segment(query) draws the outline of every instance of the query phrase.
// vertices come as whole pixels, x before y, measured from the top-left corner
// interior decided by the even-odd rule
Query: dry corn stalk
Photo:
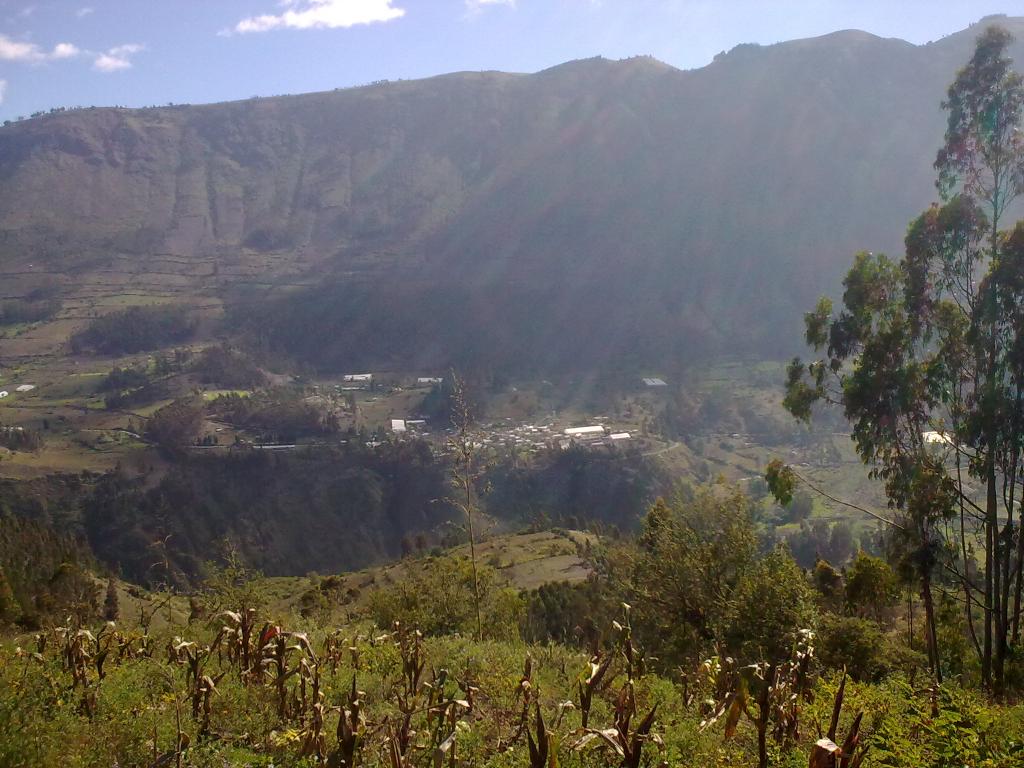
[[[558,768],[557,754],[558,745],[556,735],[546,728],[539,705],[536,704],[536,741],[531,731],[527,730],[528,744],[531,768]]]
[[[836,742],[840,716],[845,694],[847,676],[844,668],[843,676],[836,693],[827,737],[819,739],[812,749],[809,762],[809,768],[860,768],[868,750],[868,744],[861,744],[861,734],[860,730],[864,712],[859,712],[850,727],[841,747]]]

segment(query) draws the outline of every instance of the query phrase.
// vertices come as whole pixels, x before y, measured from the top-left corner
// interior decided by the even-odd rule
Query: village
[[[439,376],[419,376],[407,381],[390,376],[381,377],[370,373],[343,374],[340,383],[319,385],[316,389],[333,389],[348,396],[354,410],[354,422],[369,429],[373,436],[367,443],[372,446],[385,440],[424,439],[442,453],[447,451],[455,429],[450,423],[441,423],[415,411],[414,402],[427,392],[444,384],[444,378]],[[583,448],[594,450],[635,448],[646,442],[638,432],[638,425],[630,420],[602,415],[588,417],[575,411],[566,413],[552,410],[544,414],[536,413],[532,419],[518,419],[499,412],[475,425],[472,431],[472,441],[478,448],[513,449],[526,452]],[[668,387],[665,380],[656,377],[641,377],[638,381],[639,389],[657,392]],[[409,392],[416,394],[411,398],[401,396]],[[404,407],[406,413],[395,413]],[[384,419],[378,415],[386,411]]]

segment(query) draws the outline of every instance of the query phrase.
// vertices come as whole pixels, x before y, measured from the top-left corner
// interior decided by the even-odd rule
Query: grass
[[[205,401],[211,401],[222,396],[236,395],[240,397],[249,397],[254,393],[250,390],[228,389],[214,389],[204,391],[202,396]]]
[[[478,560],[495,568],[499,581],[498,586],[532,590],[544,583],[557,581],[578,582],[586,579],[591,571],[577,550],[588,542],[595,545],[597,536],[579,531],[546,531],[542,532],[501,535],[485,539],[477,545]],[[415,571],[423,571],[431,555],[425,555],[342,575],[340,593],[352,592],[359,595],[345,612],[350,615],[364,609],[375,590],[406,578]],[[296,611],[301,597],[312,585],[307,577],[268,577],[262,581],[274,613],[283,615]],[[459,557],[469,557],[469,544],[453,548],[449,553]]]

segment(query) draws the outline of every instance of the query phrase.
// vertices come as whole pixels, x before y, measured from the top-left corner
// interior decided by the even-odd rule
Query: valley
[[[920,45],[852,29],[768,44],[741,43],[688,70],[645,56],[577,59],[529,73],[466,71],[297,94],[139,108],[58,105],[0,125],[0,767],[46,766],[419,768],[972,767],[1018,768],[1024,755],[1024,539],[1020,499],[1024,467],[1024,81],[1024,17],[997,15]],[[292,0],[209,34],[241,55],[273,37],[261,58],[285,73],[298,40],[374,39],[373,56],[424,56],[425,47],[389,48],[371,35],[427,23],[412,0]],[[91,61],[90,75],[131,78],[138,62],[167,52],[140,42],[93,49],[8,36],[3,29],[56,13],[35,5],[0,21],[0,67],[30,63],[39,72]],[[532,3],[465,0],[460,30],[537,13]],[[219,19],[229,4],[179,11]],[[100,13],[89,6],[73,14],[84,31]],[[590,2],[575,23],[614,12]]]

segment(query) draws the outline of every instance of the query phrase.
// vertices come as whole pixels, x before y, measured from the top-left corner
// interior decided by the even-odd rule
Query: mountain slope
[[[923,47],[851,31],[770,46],[741,45],[703,69],[683,72],[646,58],[573,62],[535,74],[468,73],[333,92],[211,105],[136,110],[93,109],[49,115],[0,129],[0,280],[5,298],[24,295],[48,280],[64,292],[67,330],[112,292],[227,304],[237,324],[272,346],[323,368],[444,366],[453,362],[540,369],[671,363],[706,354],[787,353],[798,336],[801,312],[822,290],[832,290],[856,249],[898,250],[906,222],[934,198],[931,164],[945,125],[939,102],[982,27],[978,26]],[[52,336],[0,341],[0,355],[34,354]],[[999,19],[1021,35],[1024,19]]]

